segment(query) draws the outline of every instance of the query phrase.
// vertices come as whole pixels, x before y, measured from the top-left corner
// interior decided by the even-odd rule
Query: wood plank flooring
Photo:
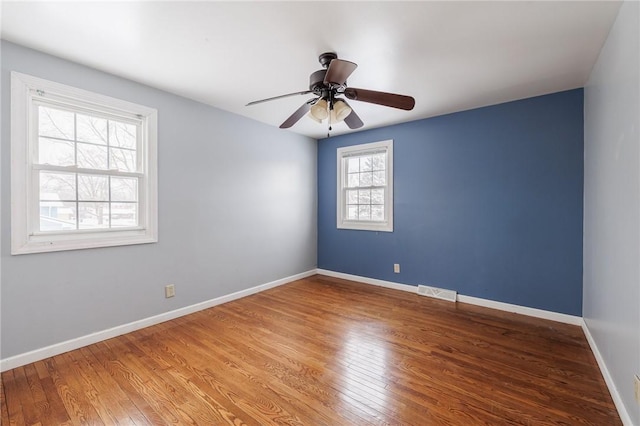
[[[438,301],[413,294],[316,275],[248,297],[2,373],[1,424],[48,425],[112,424],[141,425],[187,424],[208,425],[373,425],[382,424],[407,425],[617,425],[622,424],[580,327],[496,311],[467,304]]]

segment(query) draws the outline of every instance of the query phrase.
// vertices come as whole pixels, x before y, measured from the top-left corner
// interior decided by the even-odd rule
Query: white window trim
[[[393,232],[393,140],[388,140],[377,142],[357,145],[339,148],[337,150],[337,229],[365,230],[372,231]],[[382,151],[383,149],[387,154],[386,174],[387,190],[385,194],[385,203],[384,207],[386,220],[381,222],[375,221],[355,221],[346,219],[346,171],[345,173],[346,163],[345,159],[351,156],[363,154],[374,151]]]
[[[157,183],[157,110],[143,106],[16,72],[11,72],[11,255],[149,243],[158,242]],[[139,199],[139,215],[140,227],[125,230],[77,231],[72,233],[46,234],[39,234],[30,229],[33,218],[27,217],[34,212],[34,205],[37,201],[33,193],[32,176],[29,165],[33,147],[31,143],[33,132],[37,132],[33,104],[35,98],[44,96],[50,95],[62,103],[66,100],[75,105],[79,104],[90,109],[93,105],[97,110],[130,117],[134,116],[142,121],[142,146],[140,154],[143,159],[142,170],[145,176],[141,178],[141,185],[144,192],[143,199]],[[82,170],[74,167],[64,169],[74,172]]]

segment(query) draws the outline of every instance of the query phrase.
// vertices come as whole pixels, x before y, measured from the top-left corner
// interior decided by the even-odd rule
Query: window
[[[11,210],[12,254],[18,254],[157,242],[157,110],[22,74],[12,71],[11,172]]]
[[[340,148],[337,151],[337,228],[393,232],[393,157],[392,153],[393,140]]]

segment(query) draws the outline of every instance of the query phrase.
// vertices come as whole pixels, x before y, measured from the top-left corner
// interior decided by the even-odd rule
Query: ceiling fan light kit
[[[412,110],[415,104],[414,97],[384,92],[352,88],[347,87],[346,80],[357,67],[355,63],[337,58],[337,54],[333,52],[327,52],[319,55],[319,62],[325,68],[314,72],[309,77],[309,90],[282,95],[251,102],[247,106],[291,96],[313,93],[316,97],[309,100],[305,103],[280,125],[280,128],[290,128],[306,115],[315,121],[321,123],[328,118],[329,131],[333,130],[332,125],[344,121],[350,129],[356,129],[363,126],[363,122],[345,100],[336,97],[343,96],[350,100],[371,103],[406,110]]]
[[[336,100],[333,107],[332,111],[335,115],[335,122],[340,122],[344,120],[350,113],[351,115],[352,109],[342,100]],[[334,122],[333,117],[332,118],[332,122]]]
[[[311,108],[310,113],[317,121],[321,122],[329,116],[328,109],[328,104],[325,99],[321,99],[315,103]]]
[[[315,121],[319,123],[322,123],[324,119],[330,118],[331,124],[342,122],[353,111],[344,101],[339,99],[333,102],[333,109],[325,99],[321,99],[312,106],[308,115]]]

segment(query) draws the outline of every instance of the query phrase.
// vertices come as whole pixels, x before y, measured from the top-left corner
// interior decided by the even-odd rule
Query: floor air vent
[[[456,302],[457,297],[457,293],[456,291],[438,288],[428,286],[420,285],[419,284],[417,292],[420,296],[421,295],[454,302]]]

